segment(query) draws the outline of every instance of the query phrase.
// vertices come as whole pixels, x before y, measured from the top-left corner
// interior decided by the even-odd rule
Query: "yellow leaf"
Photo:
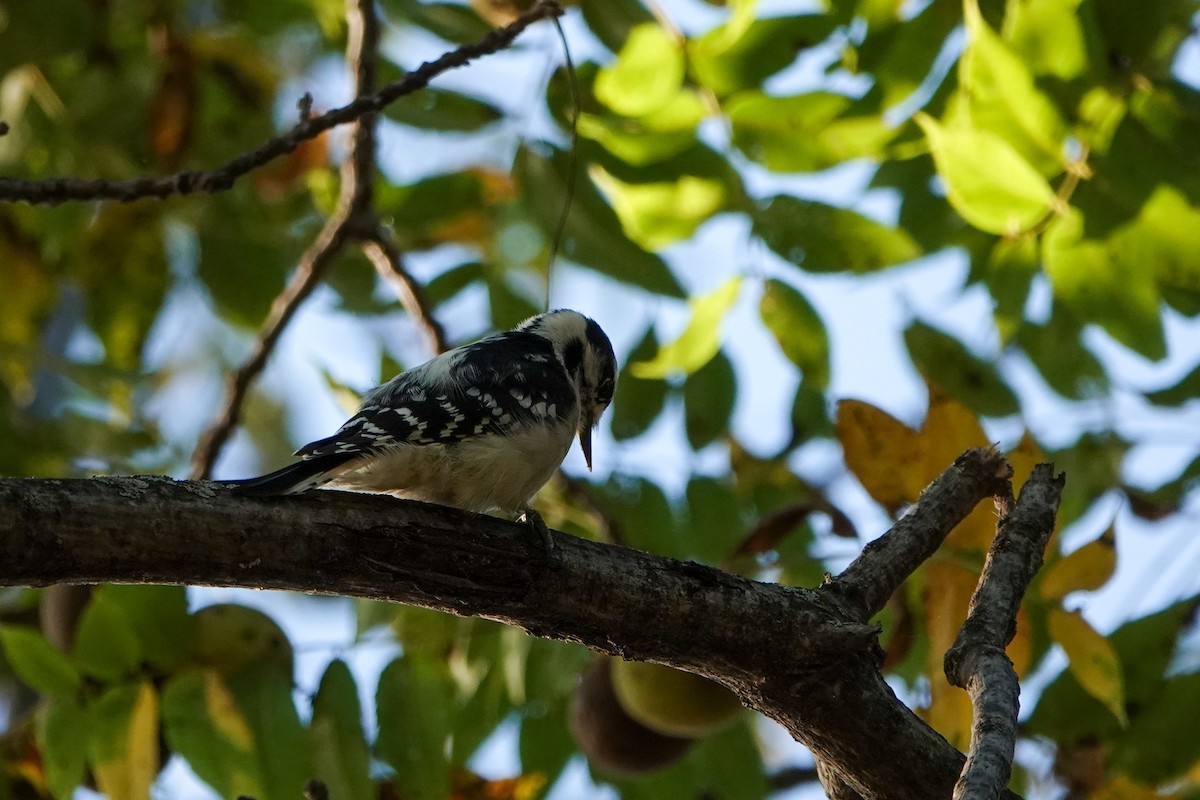
[[[969,448],[988,446],[989,442],[977,417],[963,406],[931,385],[929,389],[930,403],[928,413],[919,435],[924,444],[922,450],[924,457],[922,469],[913,474],[920,490],[953,463],[956,458]],[[971,550],[986,550],[995,534],[996,514],[990,501],[978,505],[947,537],[946,544],[952,547]]]
[[[689,375],[707,364],[716,354],[720,348],[720,324],[738,297],[742,281],[741,277],[732,277],[715,290],[691,301],[692,317],[682,334],[674,341],[662,347],[652,360],[629,365],[634,377],[659,379],[681,372]]]
[[[92,707],[93,725],[89,738],[89,755],[98,789],[111,800],[148,800],[151,786],[159,769],[159,731],[158,696],[151,683],[144,681],[136,686],[119,686],[102,695]]]
[[[933,559],[923,569],[923,605],[929,642],[926,670],[930,681],[930,705],[925,714],[926,721],[955,747],[965,749],[970,743],[972,708],[969,696],[965,691],[949,684],[943,670],[944,655],[954,641],[966,618],[970,600],[978,580],[978,575],[955,562],[943,559]]]
[[[1040,596],[1048,600],[1058,600],[1073,591],[1093,591],[1104,585],[1114,573],[1117,559],[1114,528],[1110,526],[1098,539],[1055,561],[1042,576],[1039,587]]]
[[[1117,655],[1108,640],[1094,629],[1078,612],[1068,612],[1061,609],[1051,609],[1048,618],[1048,624],[1051,637],[1062,646],[1069,659],[1069,670],[1085,690],[1103,703],[1124,726],[1128,724],[1124,704],[1123,676]]]
[[[1092,792],[1089,796],[1090,800],[1167,800],[1177,795],[1164,795],[1159,793],[1156,788],[1137,783],[1132,779],[1123,775],[1115,775],[1103,785]]]
[[[887,413],[866,402],[854,400],[839,401],[837,412],[836,431],[844,451],[845,462],[869,494],[892,514],[915,498],[913,475],[921,461],[920,442],[917,433]]]

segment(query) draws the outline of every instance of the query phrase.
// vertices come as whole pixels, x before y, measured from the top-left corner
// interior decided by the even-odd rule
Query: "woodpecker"
[[[560,465],[577,435],[589,471],[592,466],[591,432],[612,400],[617,378],[616,360],[610,341],[597,322],[573,310],[562,309],[532,317],[510,331],[498,333],[447,352],[397,376],[367,394],[359,410],[332,436],[305,445],[295,453],[301,460],[264,476],[233,482],[240,493],[260,496],[293,494],[321,487],[388,494],[481,512],[494,510],[525,515],[537,528],[540,522],[528,503]]]

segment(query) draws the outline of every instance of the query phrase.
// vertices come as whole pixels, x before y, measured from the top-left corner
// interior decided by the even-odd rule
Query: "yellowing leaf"
[[[972,707],[968,693],[949,684],[944,674],[943,665],[944,655],[955,640],[966,618],[970,600],[978,581],[978,575],[957,563],[944,559],[934,559],[928,563],[922,572],[923,586],[923,607],[929,644],[926,669],[930,682],[930,705],[924,715],[927,722],[957,748],[964,749],[969,745],[972,714]]]
[[[1110,642],[1087,622],[1079,612],[1068,612],[1058,608],[1049,610],[1048,624],[1051,637],[1062,646],[1069,659],[1069,670],[1087,692],[1103,703],[1123,725],[1129,725],[1125,711],[1123,677],[1119,660]]]
[[[847,466],[871,496],[892,514],[904,505],[914,499],[912,474],[920,459],[918,434],[882,410],[866,402],[854,400],[843,400],[838,403],[836,425],[836,433],[842,445]]]
[[[738,296],[742,279],[734,276],[715,290],[691,301],[692,317],[684,331],[677,339],[662,347],[652,360],[634,363],[630,367],[631,374],[640,378],[663,378],[678,372],[691,374],[707,363],[718,352],[720,345],[720,324]]]
[[[920,484],[917,492],[952,464],[954,460],[966,450],[973,447],[987,447],[990,443],[977,417],[963,406],[930,386],[930,407],[919,435],[923,443],[921,469],[914,474]],[[994,538],[996,515],[991,503],[986,501],[979,504],[947,537],[946,544],[958,548],[972,550],[985,550]]]
[[[916,120],[926,134],[938,173],[944,182],[950,204],[967,222],[983,231],[1000,235],[1012,235],[1029,229],[1048,215],[1057,203],[1054,191],[1042,175],[1009,144],[996,134],[983,130],[944,127],[927,115],[918,113]]]
[[[675,242],[690,237],[701,224],[722,208],[726,195],[725,188],[720,180],[692,175],[684,175],[675,180],[649,183],[630,183],[619,180],[597,164],[589,168],[589,176],[611,204],[628,236],[648,250],[657,250]]]
[[[1041,579],[1039,589],[1040,595],[1047,600],[1058,600],[1073,591],[1090,591],[1098,589],[1110,579],[1116,567],[1117,555],[1114,529],[1110,526],[1098,539],[1057,560],[1046,570]]]
[[[88,747],[90,764],[99,790],[111,800],[147,800],[159,766],[158,696],[151,683],[144,681],[138,684],[119,686],[110,690],[95,701],[89,709],[91,720]]]
[[[680,43],[656,23],[645,23],[633,28],[615,61],[598,72],[594,85],[594,93],[597,99],[618,114],[636,117],[654,112],[668,102],[681,88],[685,69],[684,56]]]

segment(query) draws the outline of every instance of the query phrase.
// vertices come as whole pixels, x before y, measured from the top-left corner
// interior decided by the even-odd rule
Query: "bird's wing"
[[[545,338],[518,331],[510,331],[452,350],[389,381],[366,396],[361,409],[332,436],[306,445],[295,454],[307,458],[349,453],[364,453],[401,444],[448,444],[483,435],[507,435],[529,424],[545,424],[553,420],[572,421],[578,412],[573,385]]]

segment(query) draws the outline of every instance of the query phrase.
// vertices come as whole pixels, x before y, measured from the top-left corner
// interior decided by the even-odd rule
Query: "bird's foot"
[[[531,507],[527,506],[524,510],[520,520],[528,524],[533,532],[539,536],[544,551],[548,556],[554,553],[555,547],[554,540],[547,525],[539,513]]]

